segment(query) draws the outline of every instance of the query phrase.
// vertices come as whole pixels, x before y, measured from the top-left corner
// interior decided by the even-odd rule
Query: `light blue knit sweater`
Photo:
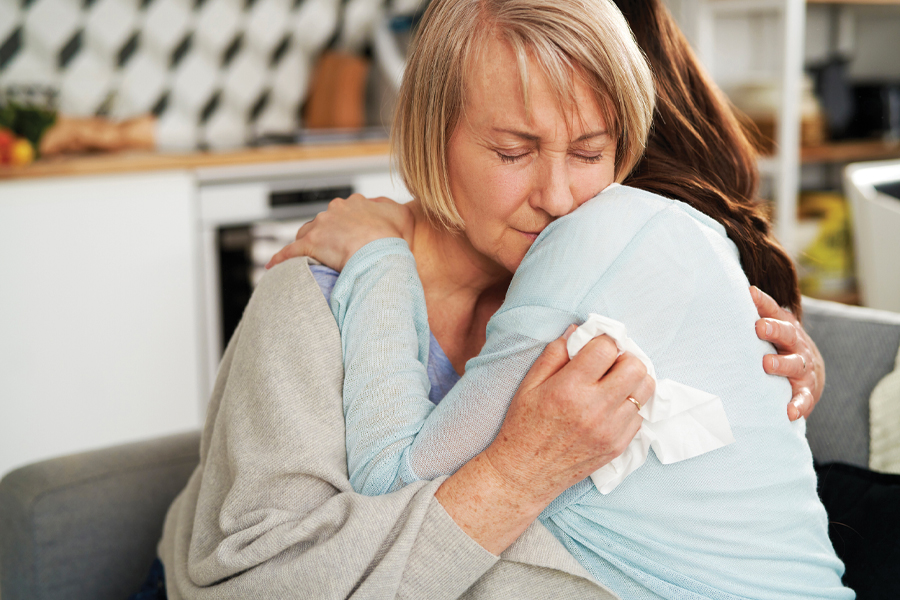
[[[503,306],[488,324],[486,345],[479,356],[469,361],[464,376],[437,407],[428,400],[427,358],[430,338],[423,292],[410,251],[401,239],[380,240],[367,245],[348,262],[333,291],[331,305],[341,331],[345,365],[344,402],[351,483],[360,492],[377,496],[416,480],[452,473],[492,442],[518,385],[545,345],[593,312],[621,321],[656,366],[657,374],[720,396],[737,442],[690,460],[664,466],[653,455],[610,494],[603,497],[587,479],[561,495],[540,518],[597,579],[625,598],[854,598],[853,592],[841,586],[843,567],[829,543],[826,514],[818,498],[804,421],[788,422],[784,407],[790,393],[788,381],[762,372],[762,356],[773,349],[754,335],[756,313],[736,251],[720,224],[682,203],[623,186],[613,186],[545,229],[530,249],[516,273]]]

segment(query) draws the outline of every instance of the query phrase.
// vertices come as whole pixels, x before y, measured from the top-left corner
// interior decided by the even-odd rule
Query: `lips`
[[[520,230],[516,229],[516,231],[522,234],[532,242],[538,237],[542,230],[534,231],[528,231]]]

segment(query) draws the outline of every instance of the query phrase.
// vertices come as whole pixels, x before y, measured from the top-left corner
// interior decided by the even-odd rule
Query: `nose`
[[[556,157],[542,157],[544,163],[543,168],[539,170],[537,183],[532,198],[532,206],[542,210],[554,218],[563,216],[573,211],[576,207],[574,197],[572,193],[568,167],[565,160],[560,160]]]

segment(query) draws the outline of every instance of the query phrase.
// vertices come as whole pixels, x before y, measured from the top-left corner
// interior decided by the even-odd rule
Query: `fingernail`
[[[777,358],[773,357],[772,362],[772,366],[773,370],[777,370],[779,367],[779,361]]]
[[[773,328],[771,323],[767,321],[765,323],[765,333],[768,337],[772,334],[772,330]]]
[[[571,324],[566,330],[563,335],[563,339],[568,340],[571,335],[577,328],[575,324]]]

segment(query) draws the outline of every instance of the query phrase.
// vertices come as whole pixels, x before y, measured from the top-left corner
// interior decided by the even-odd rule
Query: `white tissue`
[[[656,382],[655,395],[644,404],[638,413],[644,418],[641,427],[623,454],[592,474],[591,478],[602,494],[608,494],[627,476],[646,462],[648,451],[651,446],[662,464],[668,464],[692,458],[735,442],[720,397],[668,379],[657,380],[655,370],[648,356],[628,337],[625,325],[620,322],[592,313],[587,320],[571,334],[566,345],[570,359],[593,338],[605,334],[615,341],[621,354],[629,351],[646,365],[649,374]]]

